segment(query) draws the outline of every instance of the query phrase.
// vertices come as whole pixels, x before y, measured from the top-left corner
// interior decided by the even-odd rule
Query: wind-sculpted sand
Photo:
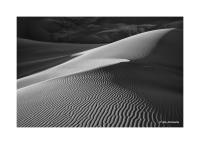
[[[74,57],[73,54],[79,52],[83,51],[103,45],[104,44],[77,44],[63,43],[59,43],[43,42],[25,39],[19,38],[17,40],[17,77],[18,79],[47,69],[54,66],[58,65],[71,59]]]
[[[182,54],[182,32],[171,29],[164,29],[144,33],[115,42],[105,46],[100,47],[84,52],[77,57],[67,62],[42,72],[18,80],[17,103],[17,126],[20,127],[156,127],[183,126],[183,102],[182,57],[178,56]]]

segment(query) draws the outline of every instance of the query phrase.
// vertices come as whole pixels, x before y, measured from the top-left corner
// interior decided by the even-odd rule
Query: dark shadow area
[[[162,113],[163,117],[162,116],[163,121],[178,121],[178,123],[167,123],[168,126],[183,126],[183,32],[181,31],[174,30],[165,35],[157,44],[156,46],[148,56],[142,59],[126,63],[122,63],[108,67],[102,69],[105,71],[113,75],[113,82],[121,87],[135,91],[138,95],[151,103],[156,108]]]
[[[168,124],[168,126],[182,126],[183,124],[183,80],[182,71],[175,69],[171,68],[169,71],[169,68],[165,69],[165,67],[159,66],[154,66],[150,68],[145,68],[146,65],[134,63],[122,63],[108,67],[103,68],[103,71],[106,72],[110,73],[113,77],[112,81],[116,84],[125,89],[129,89],[129,90],[137,93],[137,95],[146,101],[151,103],[154,107],[155,108],[159,110],[163,117],[162,118],[163,121],[179,121],[179,125]],[[176,73],[173,72],[175,71]]]
[[[183,32],[184,31],[175,29],[169,32],[161,38],[152,51],[148,56],[142,59],[137,61],[139,63],[155,64],[162,65],[166,67],[173,67],[179,69],[183,69]]]

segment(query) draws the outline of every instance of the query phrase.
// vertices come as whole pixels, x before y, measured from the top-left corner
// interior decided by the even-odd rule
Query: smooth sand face
[[[182,66],[182,57],[180,57],[182,50],[181,32],[171,29],[164,29],[144,33],[104,46],[88,51],[77,57],[67,62],[37,74],[18,80],[19,88],[17,92],[17,126],[22,127],[140,127],[183,126],[183,101],[182,70],[178,68]]]
[[[17,77],[18,79],[23,77],[32,75],[32,74],[40,72],[45,70],[54,66],[56,66],[69,60],[73,58],[74,57],[72,54],[83,51],[98,47],[104,45],[102,44],[79,44],[61,43],[41,42],[37,41],[19,38],[17,40]]]
[[[174,29],[163,29],[159,30],[156,30],[144,33],[129,37],[113,43],[93,49],[85,52],[81,55],[67,62],[39,73],[33,74],[33,75],[22,78],[17,81],[17,85],[18,89],[21,88],[40,82],[55,78],[69,75],[94,69],[114,64],[131,60],[135,60],[143,58],[149,55],[153,48],[155,48],[160,39],[169,32],[173,30]]]

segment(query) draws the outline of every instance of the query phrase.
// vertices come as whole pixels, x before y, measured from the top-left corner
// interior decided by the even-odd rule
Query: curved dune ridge
[[[158,127],[183,126],[183,116],[182,77],[182,71],[180,70],[182,58],[178,56],[182,51],[182,32],[172,29],[164,29],[148,32],[124,39],[111,44],[90,50],[75,58],[67,62],[42,72],[18,80],[19,88],[17,92],[17,126],[22,127]]]
[[[18,79],[35,73],[40,72],[49,68],[56,66],[73,58],[72,54],[78,52],[90,49],[104,45],[102,44],[79,44],[61,43],[57,43],[45,42],[30,40],[21,38],[17,38],[17,77]]]
[[[103,46],[84,52],[83,51],[83,55],[77,57],[71,60],[57,66],[38,73],[22,78],[17,81],[17,86],[18,88],[22,88],[42,81],[59,77],[73,74],[90,70],[101,67],[126,61],[140,59],[148,55],[156,45],[160,39],[170,31],[174,30],[172,29],[162,29],[160,30],[156,30],[148,32],[146,32],[133,36],[129,37],[113,43]]]

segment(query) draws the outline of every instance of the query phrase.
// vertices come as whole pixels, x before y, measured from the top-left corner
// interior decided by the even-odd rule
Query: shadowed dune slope
[[[126,38],[119,41],[84,52],[79,56],[67,62],[49,69],[23,78],[19,79],[17,83],[18,88],[22,88],[40,82],[55,78],[69,75],[90,70],[97,68],[131,60],[134,61],[152,55],[149,60],[154,61],[162,61],[162,56],[160,57],[159,53],[162,52],[166,44],[171,43],[171,41],[176,44],[176,38],[171,39],[168,35],[176,35],[176,33],[181,33],[173,29],[163,29],[147,32]],[[169,64],[173,63],[170,61],[171,57],[169,54],[171,54],[171,50],[174,51],[173,48],[177,46],[170,45],[174,47],[169,49],[170,52],[164,54],[166,59],[164,63],[169,60]],[[152,54],[152,51],[155,51],[156,49],[160,49],[158,53],[156,52]],[[162,40],[165,43],[161,43]]]
[[[19,38],[17,40],[17,77],[20,78],[24,77],[49,68],[57,65],[67,61],[73,58],[72,54],[100,46],[104,44],[79,44],[61,43],[43,42],[25,39]]]
[[[48,70],[24,79],[20,79],[20,82],[25,83],[24,87],[20,84],[22,88],[18,89],[17,94],[17,126],[20,127],[147,127],[179,127],[183,126],[183,63],[182,55],[183,49],[183,36],[181,31],[170,29],[163,29],[142,34],[91,50],[84,53],[78,57],[71,60],[63,64]],[[30,83],[27,81],[35,81]]]

